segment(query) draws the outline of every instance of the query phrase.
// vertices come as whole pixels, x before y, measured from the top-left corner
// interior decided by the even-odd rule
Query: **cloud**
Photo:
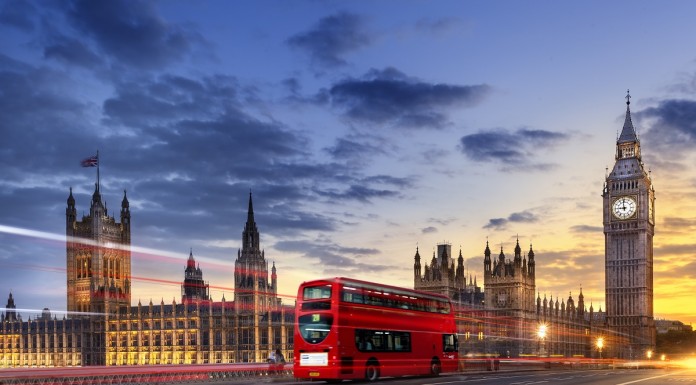
[[[359,162],[366,162],[376,155],[382,155],[386,153],[384,146],[377,142],[382,142],[379,138],[376,143],[374,138],[368,138],[372,141],[367,141],[364,137],[358,138],[351,138],[346,137],[342,138],[336,138],[334,146],[323,149],[336,160],[345,160]]]
[[[35,26],[32,16],[36,15],[37,11],[33,5],[29,1],[17,0],[4,2],[4,6],[0,10],[0,24],[2,24],[13,27],[26,32],[30,32],[34,30]]]
[[[574,225],[576,226],[571,226],[570,230],[571,232],[580,233],[599,233],[603,232],[603,227],[599,226],[581,225]]]
[[[69,18],[79,32],[93,39],[103,53],[125,64],[144,69],[157,69],[175,62],[187,56],[196,44],[205,42],[197,32],[183,26],[166,22],[158,15],[153,2],[142,0],[123,0],[105,1],[75,0],[68,11]]]
[[[401,195],[399,191],[386,189],[377,189],[361,185],[352,185],[342,189],[324,189],[316,188],[315,191],[318,195],[334,200],[354,200],[366,203],[370,202],[373,198],[385,198],[400,197]]]
[[[482,227],[485,229],[502,230],[506,229],[508,223],[533,223],[538,221],[538,217],[534,214],[528,211],[519,212],[510,214],[507,218],[496,218],[490,219],[488,223]]]
[[[427,227],[422,229],[421,232],[423,234],[428,234],[435,233],[438,231],[436,227],[430,226]]]
[[[337,244],[329,239],[321,238],[312,241],[306,240],[290,240],[277,242],[274,246],[275,249],[284,252],[289,252],[300,253],[305,258],[317,261],[315,265],[320,267],[324,274],[355,274],[359,272],[363,273],[366,271],[376,272],[387,271],[392,267],[371,261],[380,253],[378,249],[355,247],[348,247]]]
[[[503,129],[482,130],[473,134],[466,135],[460,138],[460,149],[467,158],[480,162],[498,162],[508,166],[536,166],[531,162],[538,152],[547,151],[570,137],[567,134],[537,129],[522,128],[513,132]],[[547,169],[552,165],[536,164],[537,168],[542,170]]]
[[[44,48],[44,58],[54,59],[86,68],[94,68],[102,64],[102,60],[88,47],[78,40],[66,37],[58,39],[53,43]]]
[[[309,54],[315,64],[330,68],[342,66],[348,63],[342,56],[370,44],[372,40],[369,34],[364,31],[364,19],[355,13],[341,12],[336,14],[322,18],[308,31],[294,35],[286,41],[289,46],[305,51]]]
[[[691,151],[696,143],[696,101],[680,99],[670,99],[661,101],[656,107],[651,107],[641,111],[635,115],[649,119],[653,119],[647,132],[643,135],[651,145],[663,150],[667,148],[671,158],[674,154],[674,151]]]
[[[446,112],[449,107],[471,107],[481,101],[490,91],[490,87],[484,84],[467,86],[447,84],[433,84],[410,78],[396,69],[390,67],[383,70],[371,70],[361,78],[347,78],[333,85],[327,92],[327,97],[332,106],[343,111],[346,117],[356,121],[390,125],[408,128],[440,128],[448,123]]]

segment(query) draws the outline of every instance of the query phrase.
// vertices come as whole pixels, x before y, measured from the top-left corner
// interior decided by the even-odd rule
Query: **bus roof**
[[[366,281],[345,277],[335,277],[302,282],[301,286],[304,286],[321,283],[341,283],[374,290],[386,290],[394,294],[409,295],[416,296],[420,298],[426,298],[438,300],[443,300],[449,302],[449,298],[443,295],[411,289]]]

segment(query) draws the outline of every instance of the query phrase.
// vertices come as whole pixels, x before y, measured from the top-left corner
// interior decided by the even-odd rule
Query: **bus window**
[[[326,337],[330,331],[332,324],[332,315],[328,314],[308,314],[298,317],[298,324],[301,337],[308,343],[315,344],[322,342]]]
[[[411,352],[411,336],[409,332],[378,330],[366,330],[356,329],[355,341],[358,350],[364,352],[369,351],[392,352]]]
[[[457,335],[455,334],[443,334],[443,351],[446,352],[454,352],[458,351]]]
[[[320,286],[307,287],[303,289],[303,300],[322,299],[327,299],[331,297],[331,285],[324,285]]]

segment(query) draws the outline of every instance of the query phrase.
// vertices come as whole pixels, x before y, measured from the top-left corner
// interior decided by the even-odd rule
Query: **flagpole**
[[[100,182],[99,165],[99,152],[98,149],[96,154],[97,162],[97,189],[99,192],[100,188]]]

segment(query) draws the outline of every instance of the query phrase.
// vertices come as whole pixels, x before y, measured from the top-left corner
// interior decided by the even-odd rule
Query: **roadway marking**
[[[683,371],[679,372],[671,373],[667,374],[658,376],[647,378],[631,381],[618,384],[615,385],[626,385],[644,381],[660,378],[669,376],[679,374],[686,372],[687,371]]]

